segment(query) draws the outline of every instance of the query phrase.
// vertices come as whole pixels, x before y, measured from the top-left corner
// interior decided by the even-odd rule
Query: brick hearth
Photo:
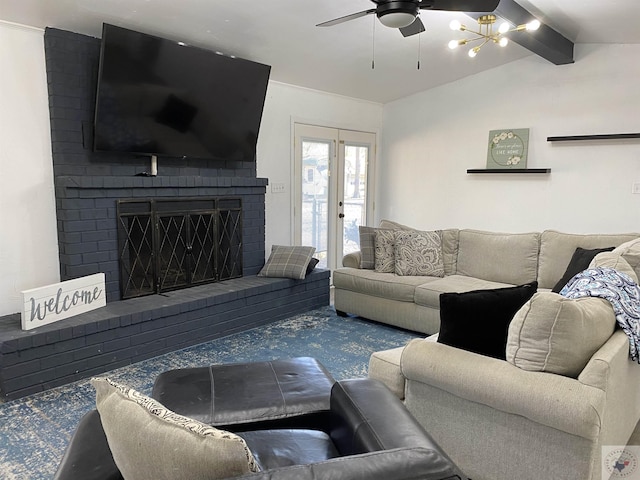
[[[329,304],[329,271],[316,269],[303,280],[280,279],[249,276],[167,293],[108,303],[105,307],[28,331],[20,330],[20,314],[0,317],[0,398],[10,400],[48,389],[159,355],[268,323]]]

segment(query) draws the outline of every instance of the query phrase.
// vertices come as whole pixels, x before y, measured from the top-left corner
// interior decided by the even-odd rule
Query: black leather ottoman
[[[252,429],[252,424],[259,422],[264,426],[266,421],[278,421],[280,428],[284,427],[283,418],[287,428],[304,428],[305,424],[317,422],[319,417],[328,415],[331,388],[335,381],[323,365],[313,358],[300,357],[280,360],[219,365],[171,370],[160,374],[156,379],[151,396],[175,412],[217,427],[234,426],[234,431]]]

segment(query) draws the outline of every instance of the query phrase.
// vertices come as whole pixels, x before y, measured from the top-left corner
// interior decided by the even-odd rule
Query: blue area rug
[[[149,395],[155,378],[165,370],[222,363],[255,361],[302,356],[316,357],[337,380],[366,376],[369,357],[372,352],[402,346],[418,334],[352,317],[340,318],[332,307],[326,307],[248,331],[235,334],[151,359],[103,374]],[[95,407],[95,392],[87,379],[0,405],[0,477],[4,480],[48,480],[52,478],[72,434],[81,416]]]

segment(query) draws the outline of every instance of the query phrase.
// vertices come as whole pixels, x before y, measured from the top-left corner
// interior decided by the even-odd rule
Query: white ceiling
[[[271,80],[382,103],[390,101],[498,66],[532,54],[512,41],[505,49],[489,44],[473,59],[468,59],[465,50],[449,50],[446,45],[449,40],[463,38],[464,33],[451,31],[447,25],[455,18],[471,27],[475,22],[464,14],[438,11],[422,11],[421,18],[426,27],[426,32],[405,39],[397,30],[384,27],[371,15],[331,27],[319,28],[315,24],[374,7],[370,0],[135,0],[0,0],[0,20],[43,28],[48,26],[97,37],[101,37],[101,25],[105,22],[272,65]],[[640,0],[517,0],[520,4],[570,40],[577,43],[640,43]],[[370,68],[375,57],[375,69]]]

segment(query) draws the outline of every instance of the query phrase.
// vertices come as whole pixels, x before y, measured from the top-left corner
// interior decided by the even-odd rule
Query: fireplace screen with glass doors
[[[242,276],[242,202],[240,198],[230,197],[199,197],[175,199],[124,199],[117,202],[120,287],[122,299],[158,293]]]

